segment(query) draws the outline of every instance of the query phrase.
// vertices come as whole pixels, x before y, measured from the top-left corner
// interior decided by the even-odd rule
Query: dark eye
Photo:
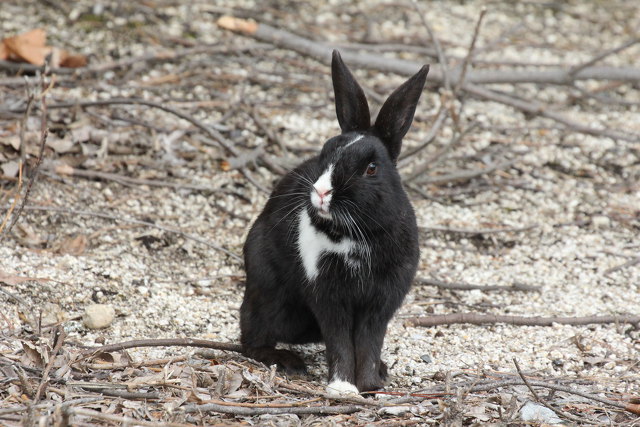
[[[377,166],[375,162],[371,162],[367,167],[366,172],[365,170],[365,175],[370,176],[372,176],[376,174],[377,172]]]

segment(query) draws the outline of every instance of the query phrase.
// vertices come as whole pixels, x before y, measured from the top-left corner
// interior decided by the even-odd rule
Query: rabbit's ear
[[[379,136],[383,141],[387,147],[390,157],[395,164],[401,149],[402,139],[408,131],[412,123],[416,107],[423,89],[429,69],[429,65],[425,65],[413,76],[394,91],[384,103],[378,115],[374,126],[377,131]]]
[[[370,113],[367,101],[363,91],[350,71],[343,62],[338,51],[334,49],[332,57],[332,78],[335,96],[336,112],[339,124],[343,133],[359,130],[363,131],[369,129],[371,125]]]

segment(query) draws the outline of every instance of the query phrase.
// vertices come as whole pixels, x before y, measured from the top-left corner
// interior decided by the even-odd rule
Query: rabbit
[[[410,128],[429,68],[425,66],[392,93],[383,105],[373,126],[364,92],[342,60],[339,52],[333,50],[331,67],[337,117],[342,133],[328,140],[318,155],[306,161],[283,177],[274,189],[263,210],[251,228],[244,246],[246,288],[240,311],[241,346],[245,355],[268,365],[276,364],[287,373],[306,373],[303,359],[292,351],[274,348],[278,342],[295,344],[325,342],[328,368],[327,393],[332,397],[382,389],[387,377],[387,366],[381,360],[381,351],[388,323],[408,292],[417,268],[419,256],[418,233],[414,212],[395,166],[399,155],[403,138]]]

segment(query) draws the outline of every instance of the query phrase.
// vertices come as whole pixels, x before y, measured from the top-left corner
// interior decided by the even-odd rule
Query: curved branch
[[[424,317],[413,317],[406,320],[404,325],[411,326],[419,326],[428,327],[440,325],[463,324],[472,324],[477,325],[501,323],[524,326],[551,326],[554,324],[578,325],[620,323],[635,324],[640,323],[640,316],[636,315],[616,315],[573,317],[552,317],[532,316],[494,315],[474,313],[453,313],[455,314],[436,315]]]

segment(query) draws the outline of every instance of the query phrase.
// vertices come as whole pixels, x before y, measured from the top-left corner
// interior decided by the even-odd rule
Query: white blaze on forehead
[[[358,135],[357,135],[347,144],[342,148],[346,148],[350,146],[356,142],[357,142],[363,138],[364,138],[364,135],[360,134]]]
[[[298,227],[298,250],[306,275],[309,280],[313,280],[318,274],[318,261],[323,254],[328,252],[342,255],[348,263],[350,253],[356,249],[357,243],[345,236],[337,243],[328,238],[328,236],[314,227],[306,210],[303,208],[300,213]]]

